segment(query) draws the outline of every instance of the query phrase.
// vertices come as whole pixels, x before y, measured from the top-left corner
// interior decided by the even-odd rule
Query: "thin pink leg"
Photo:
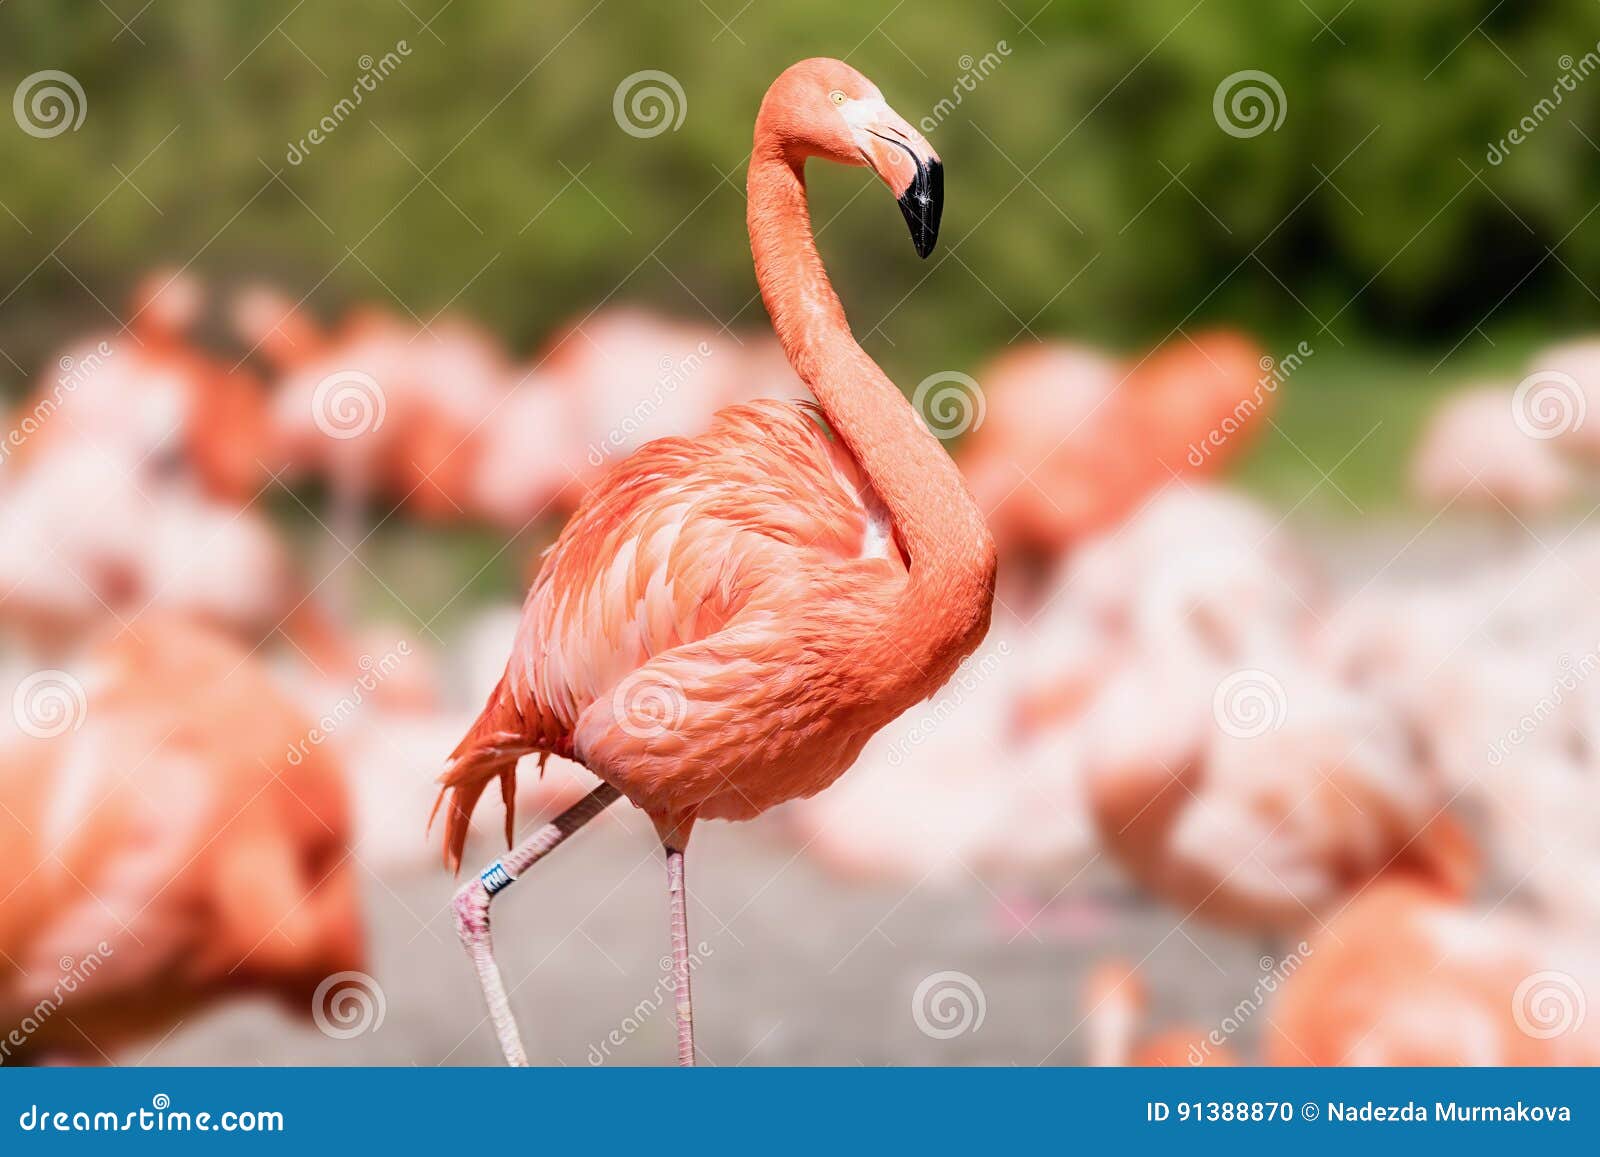
[[[679,1065],[694,1067],[696,1057],[693,1033],[690,979],[690,952],[687,928],[684,853],[669,846],[666,850],[673,962],[672,989],[675,995]]]
[[[587,796],[544,826],[457,891],[453,903],[458,933],[477,970],[491,1018],[508,1065],[526,1066],[527,1060],[500,972],[494,959],[488,909],[493,896],[507,887],[528,869],[620,797],[618,790],[608,784],[601,784]]]

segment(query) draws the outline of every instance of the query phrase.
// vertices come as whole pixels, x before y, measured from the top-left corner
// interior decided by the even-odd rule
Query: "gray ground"
[[[1080,1062],[1085,1034],[1077,1033],[1080,980],[1089,964],[1115,951],[1137,960],[1155,949],[1145,967],[1157,1004],[1154,1018],[1230,1008],[1255,983],[1261,946],[1188,925],[1174,933],[1175,914],[1137,902],[1110,873],[1088,872],[1057,899],[1052,911],[1112,903],[1116,912],[1087,935],[1062,936],[1041,919],[1037,937],[1003,921],[996,899],[976,882],[957,890],[850,887],[824,875],[761,825],[708,824],[696,833],[691,861],[691,936],[708,947],[695,978],[699,1045],[706,1064],[1020,1064]],[[584,832],[496,902],[497,945],[532,1058],[539,1064],[667,1064],[674,1050],[671,1004],[661,1004],[658,964],[667,944],[664,876],[648,828],[631,816]],[[453,885],[441,875],[394,883],[367,879],[372,969],[386,1003],[381,1026],[348,1039],[333,1039],[266,1004],[230,1006],[184,1024],[144,1059],[149,1064],[482,1064],[500,1061],[470,967],[456,942],[447,906]],[[918,1029],[911,1004],[919,982],[935,972],[967,973],[984,996],[982,1024],[943,1040]]]
[[[971,879],[956,888],[845,885],[799,858],[770,817],[749,825],[707,824],[697,831],[689,865],[692,938],[707,946],[694,980],[703,1064],[1070,1064],[1083,1062],[1086,1033],[1079,1032],[1081,985],[1086,969],[1110,955],[1141,961],[1154,1004],[1150,1028],[1181,1020],[1208,1030],[1251,993],[1275,947],[1176,920],[1178,915],[1135,894],[1103,861],[1070,884],[1031,931],[1006,920],[991,886]],[[497,946],[533,1061],[559,1065],[668,1063],[674,1055],[672,1012],[658,980],[667,935],[663,870],[648,826],[621,804],[496,902]],[[340,1040],[265,1003],[232,1005],[185,1023],[143,1059],[158,1064],[487,1064],[501,1059],[470,968],[455,939],[447,903],[455,885],[441,873],[400,880],[366,879],[372,969],[384,1001],[382,1025]],[[1392,576],[1448,573],[1506,543],[1493,526],[1412,540],[1416,525],[1369,525],[1359,539],[1284,529],[1298,541],[1317,543],[1316,560],[1337,587],[1358,587],[1380,570]],[[920,1031],[912,1006],[919,982],[945,970],[965,973],[982,995],[982,1023],[946,1038]],[[1258,1016],[1229,1041],[1247,1055],[1264,1024]],[[479,846],[471,863],[489,858],[495,849]]]

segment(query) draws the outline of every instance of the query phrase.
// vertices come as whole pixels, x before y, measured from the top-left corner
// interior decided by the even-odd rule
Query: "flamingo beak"
[[[926,259],[935,247],[942,213],[943,195],[943,173],[941,160],[924,137],[880,99],[849,101],[840,109],[850,126],[864,162],[881,178],[895,196],[908,225],[918,255]]]

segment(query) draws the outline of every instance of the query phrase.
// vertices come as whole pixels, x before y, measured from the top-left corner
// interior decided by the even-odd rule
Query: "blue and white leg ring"
[[[510,885],[516,879],[507,870],[499,860],[481,873],[480,879],[487,893],[492,896]]]

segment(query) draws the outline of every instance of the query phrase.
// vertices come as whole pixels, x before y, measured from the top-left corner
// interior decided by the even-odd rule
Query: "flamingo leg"
[[[671,987],[674,994],[677,1022],[678,1061],[680,1066],[693,1067],[696,1059],[693,1032],[692,1002],[690,984],[690,956],[686,912],[686,892],[683,851],[667,845],[666,853],[672,946],[672,968]]]
[[[494,894],[505,889],[531,867],[616,800],[621,794],[609,784],[602,784],[583,799],[545,825],[458,890],[453,902],[457,932],[478,973],[490,1016],[507,1063],[515,1067],[527,1066],[527,1059],[502,978],[494,958],[488,910]]]

